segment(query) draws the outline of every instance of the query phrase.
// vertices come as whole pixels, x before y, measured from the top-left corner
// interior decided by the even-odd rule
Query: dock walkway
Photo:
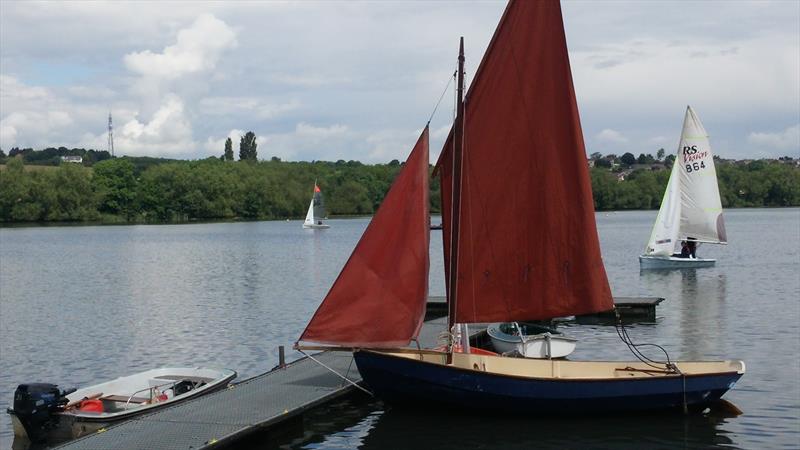
[[[285,366],[246,380],[226,389],[149,414],[137,417],[106,429],[63,444],[56,448],[67,450],[150,450],[154,449],[177,450],[216,448],[233,443],[246,436],[301,415],[307,410],[353,392],[354,387],[309,358],[302,358]],[[312,355],[319,361],[356,382],[361,379],[350,352],[328,352]],[[435,344],[439,333],[447,327],[442,318],[425,323],[420,334],[420,343],[425,346]]]

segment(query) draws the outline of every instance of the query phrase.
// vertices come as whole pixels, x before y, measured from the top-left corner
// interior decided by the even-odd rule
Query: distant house
[[[630,175],[633,171],[632,169],[628,169],[620,172],[616,174],[617,180],[619,182],[624,181],[628,175]]]
[[[591,168],[595,167],[595,161],[592,159],[587,159],[588,167]]]
[[[73,163],[81,164],[82,162],[82,156],[61,156],[61,160],[62,162]]]

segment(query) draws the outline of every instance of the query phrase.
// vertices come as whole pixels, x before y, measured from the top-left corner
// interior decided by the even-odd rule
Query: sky
[[[450,78],[455,68],[459,36],[465,37],[467,83],[477,67],[506,5],[504,1],[344,1],[114,2],[80,1],[23,2],[0,0],[0,148],[7,152],[14,147],[106,148],[108,113],[113,115],[115,155],[199,159],[223,154],[225,138],[232,137],[236,153],[240,136],[250,130],[258,136],[258,158],[301,161],[342,159],[376,163],[404,160],[444,92],[444,97],[431,122],[431,158],[434,162],[452,121],[454,93]],[[599,1],[563,0],[562,9],[587,154],[676,152],[686,105],[691,105],[704,123],[715,154],[728,159],[800,157],[800,1]]]

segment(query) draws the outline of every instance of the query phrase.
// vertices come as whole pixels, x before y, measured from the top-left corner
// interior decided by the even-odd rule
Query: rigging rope
[[[632,353],[643,363],[649,366],[657,369],[661,369],[660,365],[664,365],[666,369],[672,372],[680,373],[680,370],[672,363],[668,353],[663,347],[657,344],[647,343],[639,344],[635,344],[629,335],[619,314],[615,308],[616,319],[615,328],[619,337],[627,346]],[[646,356],[638,347],[647,347],[645,346],[655,347],[661,350],[665,355],[667,361],[657,361]]]
[[[623,342],[627,345],[629,349],[640,361],[649,366],[657,369],[661,369],[660,365],[664,365],[667,371],[681,376],[682,384],[682,407],[684,415],[689,413],[686,392],[686,375],[678,368],[676,364],[672,363],[668,353],[662,346],[655,344],[648,343],[640,344],[635,344],[630,337],[618,312],[615,307],[616,322],[615,327],[618,335]],[[665,354],[666,361],[657,361],[650,358],[645,355],[637,347],[651,346],[658,348]]]
[[[456,76],[456,72],[454,72],[453,76],[450,77],[447,84],[435,106],[432,113],[429,118],[428,123],[429,125],[432,120],[443,98],[448,90],[450,84],[455,77]]]

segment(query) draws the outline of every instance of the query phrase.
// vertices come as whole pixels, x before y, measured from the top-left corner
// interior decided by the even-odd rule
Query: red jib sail
[[[601,256],[595,222],[592,194],[559,1],[510,1],[473,81],[465,101],[460,222],[457,269],[455,322],[464,323],[546,319],[609,310],[614,306]],[[438,169],[441,176],[444,236],[448,242],[452,219],[452,134],[443,150]],[[449,268],[449,251],[445,245],[445,266]]]
[[[428,169],[429,135],[427,125],[409,157],[337,279],[301,336],[299,341],[356,347],[391,347],[404,346],[417,337],[423,321],[428,290],[429,250],[429,179]]]

